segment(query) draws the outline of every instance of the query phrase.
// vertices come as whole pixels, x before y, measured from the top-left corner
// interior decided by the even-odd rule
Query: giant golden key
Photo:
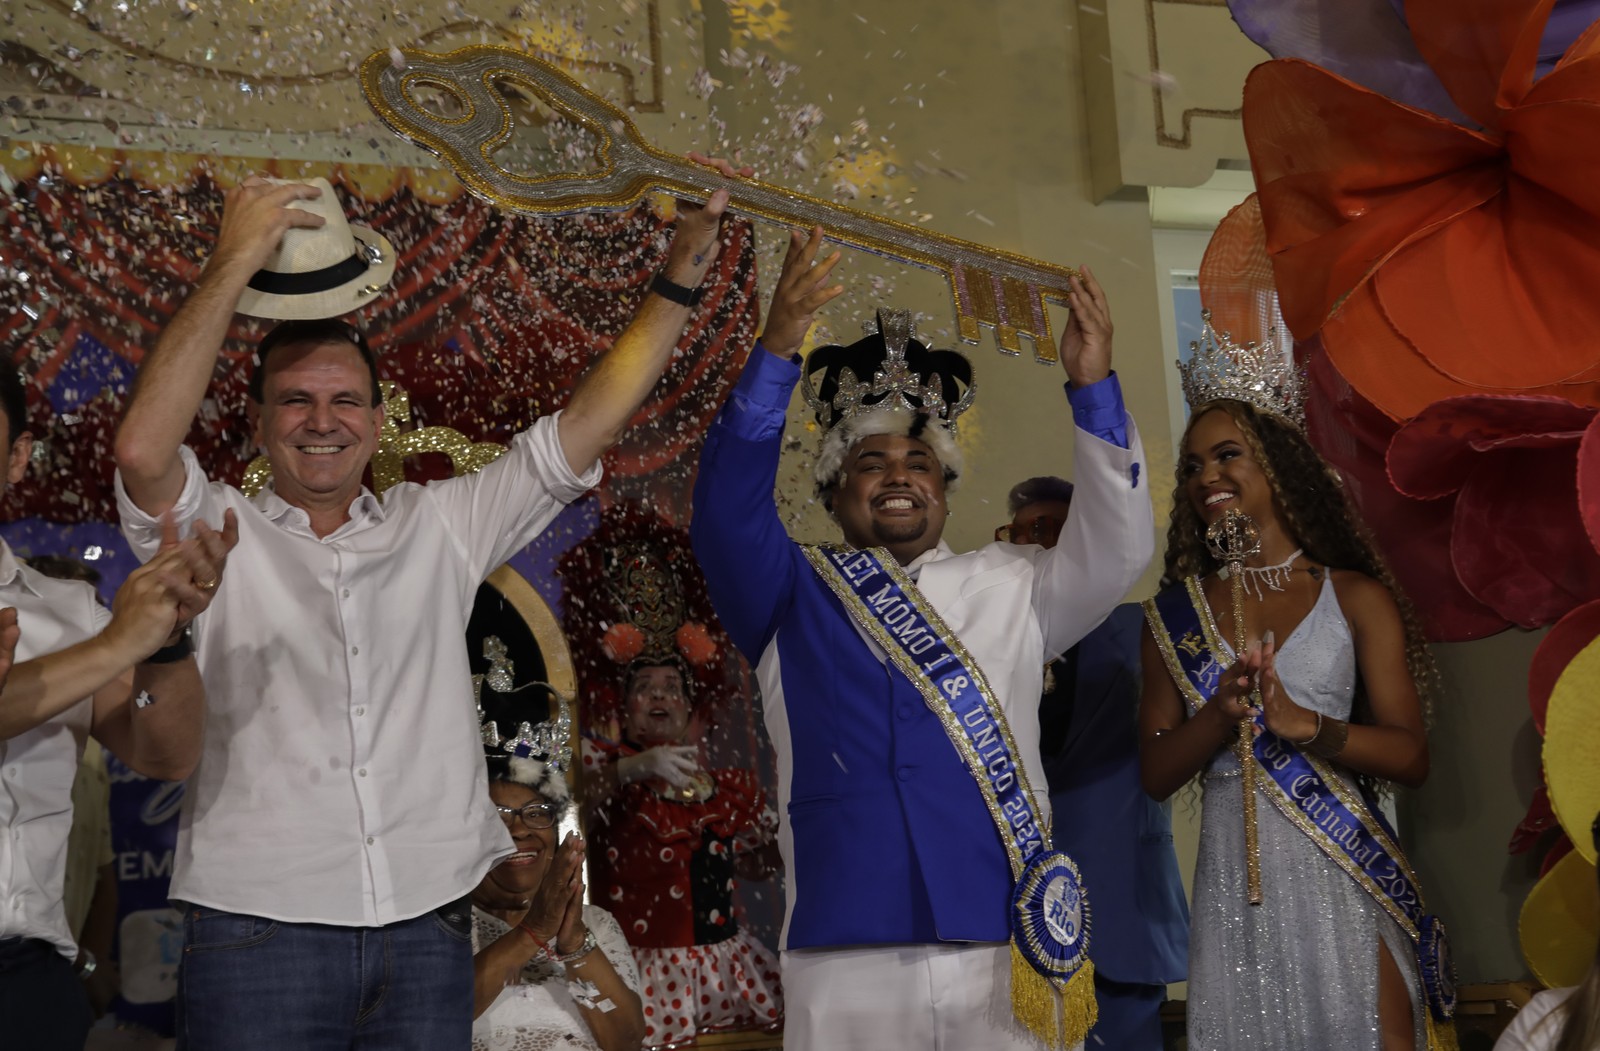
[[[1058,360],[1045,301],[1064,303],[1074,268],[1042,262],[838,204],[758,180],[729,178],[644,142],[629,116],[554,66],[515,49],[475,45],[442,55],[414,49],[375,52],[361,66],[362,87],[374,111],[399,135],[445,158],[468,190],[498,206],[519,212],[546,215],[627,208],[655,190],[702,204],[720,187],[729,190],[731,207],[742,214],[788,226],[820,226],[830,241],[945,274],[954,299],[961,340],[978,343],[981,325],[994,329],[1000,350],[1018,355],[1023,337],[1030,339],[1040,363]],[[529,94],[594,137],[594,171],[511,170],[501,156],[517,128],[508,95]]]

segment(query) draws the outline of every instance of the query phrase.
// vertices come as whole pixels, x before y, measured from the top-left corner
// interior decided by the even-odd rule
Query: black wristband
[[[662,272],[657,272],[649,285],[649,291],[671,302],[688,307],[693,307],[699,304],[704,294],[704,289],[700,287],[692,288],[680,285],[670,280]]]
[[[188,658],[193,652],[190,629],[185,627],[177,642],[171,644],[155,651],[142,662],[149,664],[163,664],[174,663]]]

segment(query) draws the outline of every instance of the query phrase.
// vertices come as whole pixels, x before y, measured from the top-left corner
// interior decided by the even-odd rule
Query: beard
[[[885,522],[874,518],[871,523],[871,530],[876,545],[881,546],[904,543],[917,540],[926,534],[929,524],[929,518],[925,515],[919,519],[908,521]]]

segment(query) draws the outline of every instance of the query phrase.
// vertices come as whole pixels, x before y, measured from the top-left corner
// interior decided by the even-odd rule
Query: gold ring
[[[207,592],[214,591],[218,585],[219,581],[214,578],[207,582],[195,582],[195,586],[200,590]]]

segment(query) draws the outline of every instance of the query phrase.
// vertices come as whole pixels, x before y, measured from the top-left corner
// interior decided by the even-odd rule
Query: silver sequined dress
[[[1226,748],[1211,759],[1205,772],[1201,837],[1194,885],[1187,1012],[1190,1051],[1377,1051],[1381,1046],[1377,1015],[1378,937],[1382,937],[1407,980],[1417,1027],[1417,1047],[1426,1047],[1413,945],[1389,916],[1258,790],[1257,813],[1264,904],[1252,907],[1247,901],[1242,803],[1237,760]],[[1276,671],[1288,694],[1300,705],[1343,720],[1350,716],[1356,676],[1354,644],[1330,580],[1325,580],[1314,609],[1279,648]]]

